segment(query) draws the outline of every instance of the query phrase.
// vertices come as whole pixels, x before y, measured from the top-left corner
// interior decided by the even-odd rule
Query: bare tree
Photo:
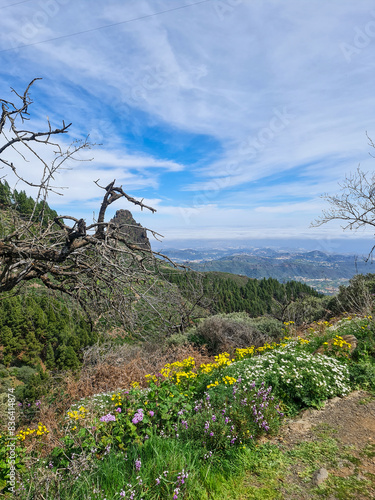
[[[30,82],[23,94],[19,94],[13,88],[12,91],[21,102],[17,104],[0,98],[1,111],[0,124],[0,163],[4,166],[9,168],[19,180],[31,187],[38,188],[37,199],[45,198],[49,190],[60,193],[61,188],[51,185],[55,173],[62,168],[63,164],[68,160],[77,160],[77,152],[91,147],[88,141],[76,142],[65,151],[61,148],[60,144],[54,141],[55,136],[66,134],[71,124],[66,125],[63,120],[61,127],[53,129],[48,118],[46,130],[30,130],[26,128],[19,128],[19,121],[23,125],[30,120],[29,108],[33,102],[30,96],[30,90],[33,84],[41,78],[36,78]],[[8,150],[17,153],[22,160],[26,161],[26,156],[31,155],[35,161],[41,165],[41,173],[37,182],[33,182],[22,175],[16,165],[10,160],[5,157]],[[35,148],[40,145],[53,148],[54,160],[49,164]]]
[[[119,225],[105,220],[108,206],[122,198],[141,208],[156,212],[153,208],[130,196],[113,181],[106,186],[101,186],[98,179],[95,183],[104,193],[96,221],[89,225],[82,219],[67,215],[59,216],[47,221],[43,217],[35,218],[34,212],[26,218],[13,214],[7,230],[0,238],[0,292],[15,290],[31,280],[37,279],[48,288],[62,292],[76,299],[94,319],[104,314],[132,329],[137,313],[136,303],[149,300],[150,307],[155,309],[155,314],[162,315],[155,291],[168,287],[158,273],[161,260],[154,257],[160,257],[174,265],[166,256],[129,241]],[[36,202],[41,200],[44,204],[50,191],[61,193],[59,186],[53,185],[54,176],[67,160],[76,160],[78,151],[91,147],[87,140],[73,145],[64,151],[54,137],[67,133],[71,124],[62,123],[60,128],[53,129],[49,121],[44,131],[29,130],[19,126],[29,119],[29,108],[32,103],[30,89],[37,78],[28,85],[23,95],[12,90],[19,100],[19,104],[0,99],[1,108],[0,129],[0,163],[12,171],[19,181],[37,189]],[[26,160],[26,154],[32,155],[41,165],[40,181],[36,182],[26,178],[5,153],[10,150],[17,152],[21,160]],[[50,164],[42,155],[40,146],[54,148],[55,157]],[[147,229],[156,237],[161,236],[154,231]]]
[[[343,230],[356,230],[363,227],[375,227],[375,174],[371,174],[364,172],[358,167],[356,172],[346,177],[344,181],[340,184],[341,189],[340,193],[332,196],[327,194],[322,196],[330,205],[329,209],[323,211],[322,216],[317,219],[312,223],[312,227],[318,227],[331,221],[342,221],[342,226]],[[368,137],[370,146],[375,148],[373,141]],[[375,248],[375,244],[369,254],[370,257]]]

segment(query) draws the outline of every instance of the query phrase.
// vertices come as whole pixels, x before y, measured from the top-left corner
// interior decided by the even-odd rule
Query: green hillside
[[[192,262],[187,264],[193,269],[200,271],[213,271],[230,273],[242,275],[252,278],[260,279],[272,277],[280,281],[297,279],[301,277],[311,279],[323,279],[334,280],[342,278],[347,279],[352,278],[355,274],[372,272],[371,263],[367,263],[362,259],[356,259],[352,256],[337,255],[333,256],[325,255],[317,260],[313,252],[298,255],[291,254],[280,257],[265,257],[253,255],[237,255],[227,256],[220,259],[198,263]]]

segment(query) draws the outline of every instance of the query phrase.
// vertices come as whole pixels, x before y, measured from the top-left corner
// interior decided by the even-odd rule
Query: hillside
[[[372,272],[372,266],[370,262],[366,263],[363,257],[352,255],[330,254],[318,251],[302,252],[304,251],[294,252],[276,251],[272,249],[253,249],[237,251],[231,250],[175,250],[171,249],[163,251],[169,256],[177,261],[182,262],[197,271],[211,271],[237,274],[257,279],[268,278],[274,278],[281,282],[293,280],[303,282],[322,292],[332,294],[337,292],[340,285],[347,284],[350,278],[357,274],[364,274]]]

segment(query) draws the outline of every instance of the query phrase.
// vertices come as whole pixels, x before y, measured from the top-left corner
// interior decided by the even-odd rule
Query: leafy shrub
[[[328,306],[330,303],[331,297],[320,297],[306,296],[291,303],[287,308],[285,313],[285,317],[299,325],[303,323],[311,323],[319,320],[325,317],[328,312]]]
[[[264,316],[257,318],[248,318],[247,321],[248,324],[253,324],[255,328],[272,339],[278,340],[283,336],[284,330],[283,323],[275,318]]]
[[[244,313],[235,313],[226,315],[221,314],[209,317],[200,323],[194,330],[190,331],[190,338],[194,339],[200,343],[206,345],[207,349],[210,354],[218,354],[223,351],[232,350],[233,348],[244,347],[251,345],[259,346],[269,341],[269,336],[255,326],[253,321]]]
[[[233,363],[226,372],[235,378],[241,377],[249,388],[254,382],[258,387],[263,380],[266,385],[272,386],[275,395],[281,398],[285,404],[295,408],[301,408],[305,406],[314,406],[319,407],[328,398],[346,394],[350,391],[349,374],[347,366],[338,360],[322,355],[314,356],[305,352],[294,342],[290,342],[286,347],[268,352],[263,355]]]
[[[375,274],[360,275],[360,274],[353,277],[350,281],[348,287],[340,286],[338,294],[330,300],[328,306],[333,314],[340,314],[347,311],[348,312],[360,314],[370,314],[374,304],[373,296],[375,292]]]
[[[173,334],[165,340],[165,344],[168,346],[182,346],[188,343],[188,336],[182,333],[176,333],[174,334]]]
[[[14,490],[10,481],[12,472],[10,466],[11,452],[12,450],[12,456],[14,460],[14,468],[17,474],[22,473],[26,470],[24,465],[26,450],[22,448],[18,445],[18,442],[11,439],[5,435],[0,435],[0,491],[6,491],[10,494],[14,492]]]
[[[240,444],[253,440],[264,432],[274,431],[277,427],[279,422],[279,417],[283,415],[279,410],[274,398],[271,394],[271,388],[265,388],[263,383],[260,388],[256,389],[255,384],[249,387],[241,383],[241,377],[238,381],[225,376],[222,383],[212,384],[212,388],[207,391],[202,399],[195,402],[193,414],[184,416],[183,411],[177,430],[178,436],[190,441],[193,445],[211,453],[229,448],[235,444]]]
[[[373,391],[375,390],[375,363],[362,361],[350,364],[349,368],[350,380],[351,384],[353,388],[360,388]]]
[[[336,331],[341,335],[354,335],[358,341],[357,347],[353,354],[353,359],[357,361],[370,358],[375,363],[375,324],[371,315],[363,318],[352,318],[349,316],[338,323],[338,327]]]
[[[28,366],[25,365],[21,367],[15,367],[11,369],[11,374],[21,381],[25,384],[27,384],[30,380],[37,372],[38,371]]]

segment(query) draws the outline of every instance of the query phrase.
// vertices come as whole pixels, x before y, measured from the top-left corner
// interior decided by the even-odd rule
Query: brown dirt
[[[271,439],[271,443],[275,444],[285,451],[292,450],[304,442],[324,443],[324,439],[332,437],[338,444],[337,463],[333,466],[327,466],[328,478],[322,482],[323,490],[319,495],[318,481],[312,477],[309,485],[300,481],[301,469],[298,465],[288,475],[286,482],[295,482],[299,487],[299,493],[290,493],[282,489],[285,499],[297,499],[322,498],[331,500],[340,499],[375,499],[375,397],[363,391],[355,391],[345,397],[328,400],[323,409],[307,409],[296,418],[287,420],[277,436]],[[348,485],[354,482],[358,484],[362,481],[363,488],[356,487],[352,490],[349,485],[347,493],[344,486],[330,490],[328,486],[324,495],[324,483],[329,484],[328,477],[334,483],[336,478],[345,478]]]
[[[344,444],[362,448],[369,444],[375,444],[375,398],[363,391],[354,391],[347,396],[342,398],[336,397],[327,401],[323,409],[320,410],[312,409],[305,410],[298,418],[290,420],[284,424],[283,433],[285,442],[294,443],[301,439],[312,439],[315,435],[310,430],[315,426],[322,424],[331,427],[335,430],[334,437]]]

